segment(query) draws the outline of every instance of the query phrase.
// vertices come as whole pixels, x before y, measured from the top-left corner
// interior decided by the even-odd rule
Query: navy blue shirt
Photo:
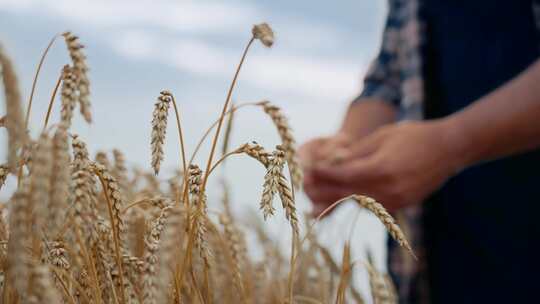
[[[425,203],[424,227],[431,296],[431,303],[538,303],[538,276],[540,272],[540,171],[540,149],[531,152],[484,163],[467,169],[450,180]],[[424,0],[421,9],[427,33],[424,49],[424,67],[426,98],[424,113],[428,119],[446,116],[461,110],[479,98],[489,93],[522,72],[539,57],[538,37],[532,10],[532,0]],[[490,128],[490,121],[485,121],[485,127]]]

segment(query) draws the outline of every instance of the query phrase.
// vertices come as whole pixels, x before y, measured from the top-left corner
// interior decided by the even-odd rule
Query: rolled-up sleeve
[[[353,102],[358,102],[367,97],[377,98],[385,102],[391,103],[392,105],[399,106],[401,102],[401,79],[398,55],[398,51],[400,36],[400,29],[401,21],[399,18],[399,1],[393,0],[389,0],[389,4],[388,15],[383,34],[381,48],[378,55],[371,64],[364,79],[364,84],[362,92]]]

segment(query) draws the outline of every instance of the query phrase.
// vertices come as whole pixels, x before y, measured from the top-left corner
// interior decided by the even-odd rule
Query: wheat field
[[[77,110],[87,123],[92,123],[90,80],[84,48],[77,36],[69,32],[54,36],[41,58],[25,109],[13,63],[0,44],[0,63],[6,109],[0,120],[1,127],[8,129],[7,160],[0,167],[0,188],[12,175],[17,184],[8,202],[1,206],[0,227],[0,303],[319,303],[398,303],[396,292],[389,276],[378,271],[369,260],[357,262],[351,255],[349,243],[345,243],[341,260],[334,260],[327,249],[319,243],[312,229],[321,218],[302,217],[296,210],[294,194],[302,189],[302,170],[296,155],[296,142],[283,109],[268,101],[232,104],[231,99],[239,73],[250,48],[259,43],[266,47],[272,47],[275,35],[267,23],[254,26],[230,86],[220,115],[201,138],[192,155],[186,155],[179,108],[173,93],[167,90],[158,92],[152,114],[150,146],[151,162],[147,171],[126,168],[126,156],[119,150],[98,153],[91,159],[85,140],[71,130],[71,121]],[[227,184],[235,181],[223,182],[221,201],[208,203],[206,192],[209,177],[232,156],[248,157],[265,172],[259,202],[260,215],[239,219],[232,213]],[[71,60],[62,68],[46,112],[41,133],[36,139],[27,133],[35,86],[42,64],[52,44],[63,40]],[[235,113],[245,107],[256,107],[268,115],[281,140],[281,145],[271,148],[252,142],[229,148],[229,139]],[[346,200],[351,200],[378,217],[395,240],[414,256],[405,235],[382,205],[367,196],[353,195],[333,204],[327,211]],[[263,220],[275,215],[276,208],[283,208],[291,233],[290,255],[286,255],[266,231]],[[160,176],[161,163],[165,157],[163,146],[170,135],[165,133],[172,118],[178,132],[180,166],[173,176]],[[368,270],[372,299],[365,299],[351,283],[352,272],[360,266]],[[263,252],[262,259],[253,259],[245,236],[248,231],[255,234]],[[212,145],[205,164],[194,164],[195,156],[204,143]],[[48,121],[52,112],[60,112],[59,122]],[[163,187],[160,180],[168,180],[168,187]]]

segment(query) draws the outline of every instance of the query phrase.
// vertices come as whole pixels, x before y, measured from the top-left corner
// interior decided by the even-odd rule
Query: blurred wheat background
[[[126,152],[129,166],[150,169],[150,155],[148,145],[150,116],[157,92],[164,88],[174,91],[183,117],[183,124],[189,154],[207,126],[218,116],[224,96],[242,47],[249,40],[251,24],[268,21],[276,33],[276,41],[272,50],[258,48],[249,55],[232,100],[240,102],[267,99],[284,108],[300,143],[313,136],[333,132],[339,125],[341,117],[349,101],[361,90],[361,80],[369,62],[378,50],[381,30],[386,9],[384,1],[369,0],[325,1],[163,1],[76,1],[0,0],[0,39],[15,63],[23,91],[28,94],[39,57],[52,35],[69,29],[84,38],[92,83],[93,124],[89,127],[76,115],[72,129],[89,143],[89,149],[92,156],[99,150],[111,151],[114,147]],[[239,216],[251,209],[257,209],[264,172],[247,159],[233,159],[227,163],[227,174],[234,177],[231,192],[233,212]],[[67,59],[63,44],[58,43],[52,49],[43,68],[37,87],[30,128],[34,137],[38,134],[51,92],[59,72]],[[230,146],[235,147],[254,138],[267,147],[274,147],[280,141],[274,130],[268,127],[267,117],[257,109],[248,109],[236,115]],[[362,212],[356,226],[352,243],[352,255],[363,259],[365,247],[374,252],[376,265],[383,271],[385,258],[383,228],[376,218]],[[352,223],[360,210],[354,206],[345,205],[318,226],[318,236],[338,260]],[[162,168],[163,176],[170,175],[178,167],[177,143],[174,139],[175,126],[171,123],[169,132],[172,136],[165,146],[166,157]],[[284,216],[275,216],[266,227],[277,237],[290,234]],[[299,195],[297,204],[300,213],[310,211],[309,203],[303,195]],[[355,283],[367,291],[364,269],[359,267]],[[0,201],[7,201],[10,191],[3,191]],[[15,189],[15,182],[11,177],[7,184],[8,189]],[[0,157],[5,158],[7,149],[3,145],[0,149]],[[5,142],[6,132],[1,129],[0,140]],[[290,244],[287,238],[281,239],[285,248]],[[209,202],[216,198],[210,189]],[[207,155],[208,146],[201,153]]]

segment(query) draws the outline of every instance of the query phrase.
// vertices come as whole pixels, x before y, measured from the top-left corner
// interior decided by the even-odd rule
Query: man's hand
[[[462,167],[459,155],[454,155],[455,151],[460,151],[458,143],[451,132],[452,128],[447,128],[444,123],[437,121],[428,122],[407,122],[390,125],[381,128],[370,135],[350,146],[339,165],[319,164],[313,169],[313,175],[326,179],[326,187],[330,188],[332,194],[343,196],[355,193],[368,195],[381,202],[390,211],[412,204],[419,203]],[[334,199],[329,193],[326,197],[318,195],[323,198]],[[324,187],[317,191],[328,191]]]
[[[339,133],[332,136],[315,138],[303,144],[299,149],[299,158],[304,170],[304,190],[313,203],[313,214],[318,215],[333,202],[343,197],[343,194],[346,189],[341,185],[331,181],[323,175],[317,174],[314,169],[321,166],[326,163],[331,163],[336,156],[339,156],[339,154],[346,155],[348,149],[352,144],[350,136],[344,133]]]

